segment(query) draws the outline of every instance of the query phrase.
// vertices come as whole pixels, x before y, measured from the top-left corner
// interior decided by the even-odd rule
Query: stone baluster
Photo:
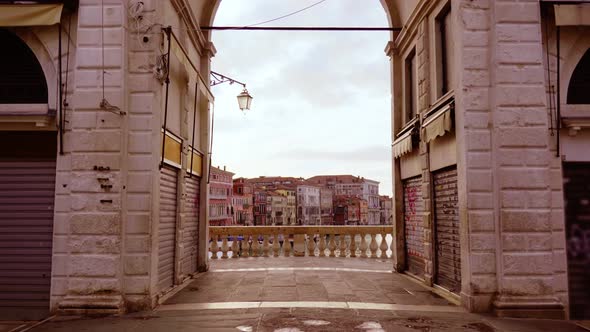
[[[347,246],[346,239],[346,235],[341,233],[339,236],[339,244],[340,244],[339,248],[340,254],[339,252],[339,257],[347,257],[347,251],[346,253]]]
[[[241,250],[240,257],[246,258],[250,256],[250,252],[249,235],[245,235],[244,234],[243,239],[241,242],[242,246]]]
[[[280,249],[279,237],[278,233],[274,233],[273,238],[272,250],[273,252],[273,257],[279,257],[280,253]]]
[[[219,249],[218,247],[217,240],[218,236],[213,234],[210,247],[210,250],[212,254],[211,259],[218,259],[217,253]]]
[[[381,258],[386,259],[387,257],[387,251],[388,247],[386,239],[387,234],[385,233],[380,235],[383,237],[382,238],[381,243],[379,248],[381,251],[380,259]]]
[[[336,257],[335,252],[336,246],[335,239],[335,235],[333,234],[329,234],[329,236],[330,238],[328,247],[330,252],[329,257]]]
[[[393,236],[392,237],[392,240],[390,245],[390,249],[392,253],[392,257],[393,259],[394,247],[394,237],[393,233],[389,235]]]
[[[357,257],[356,254],[357,247],[356,244],[356,234],[354,233],[350,235],[350,248],[349,246],[350,252],[350,257],[352,258]]]
[[[223,259],[227,259],[228,258],[228,254],[227,254],[229,249],[228,244],[228,236],[226,235],[222,235],[223,238],[221,248],[222,254],[221,258]]]
[[[284,241],[283,242],[283,256],[286,257],[290,257],[291,255],[291,249],[290,234],[286,233],[287,234],[283,234]]]
[[[376,234],[371,234],[371,241],[369,249],[370,249],[371,254],[371,258],[377,258],[377,251],[378,247],[376,238]]]
[[[360,248],[361,252],[361,258],[367,258],[367,249],[368,249],[366,241],[366,234],[361,234],[361,244]]]
[[[326,234],[320,234],[319,237],[319,256],[321,257],[325,257],[326,243]]]
[[[231,259],[232,258],[235,259],[239,258],[240,255],[239,250],[238,236],[234,234],[231,247],[232,255]]]
[[[316,256],[315,255],[315,243],[314,238],[315,234],[310,234],[308,235],[307,244],[307,256],[312,257]]]
[[[267,235],[263,235],[263,248],[262,246],[263,257],[269,257],[269,236]]]
[[[253,234],[252,237],[252,257],[259,257],[259,253],[260,247],[258,240],[258,234]]]

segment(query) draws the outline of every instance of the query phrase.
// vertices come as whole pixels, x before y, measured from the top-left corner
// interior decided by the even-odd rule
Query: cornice
[[[179,15],[183,22],[187,27],[188,35],[195,47],[198,53],[201,55],[205,52],[204,51],[210,49],[209,43],[204,35],[196,18],[187,0],[170,0],[173,6]]]
[[[421,0],[418,4],[410,17],[406,23],[405,21],[403,28],[398,36],[395,41],[395,47],[400,54],[405,52],[407,48],[411,45],[415,39],[420,24],[427,15],[431,13],[436,6],[441,2],[447,0]]]

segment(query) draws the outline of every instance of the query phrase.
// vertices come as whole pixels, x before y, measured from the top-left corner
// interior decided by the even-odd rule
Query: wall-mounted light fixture
[[[212,87],[219,84],[227,82],[231,84],[237,83],[243,86],[243,90],[237,97],[239,108],[243,111],[250,110],[251,105],[253,98],[249,93],[246,88],[246,84],[226,76],[216,72],[211,71],[211,79],[210,86]]]

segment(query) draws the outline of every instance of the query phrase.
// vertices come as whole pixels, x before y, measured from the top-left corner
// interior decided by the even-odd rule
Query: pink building
[[[217,167],[211,167],[209,197],[209,224],[212,226],[227,226],[233,224],[233,210],[231,202],[232,202],[233,178],[234,173],[227,171],[225,167],[221,169]]]

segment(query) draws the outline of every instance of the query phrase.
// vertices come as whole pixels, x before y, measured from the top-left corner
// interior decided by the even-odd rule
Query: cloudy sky
[[[213,165],[227,166],[238,177],[277,176],[309,176],[327,174],[353,174],[380,181],[380,193],[391,195],[391,161],[389,60],[383,51],[388,40],[388,32],[291,32],[269,31],[214,31],[213,40],[218,52],[213,61],[211,69],[246,83],[254,99],[251,111],[243,115],[237,106],[236,96],[241,90],[240,85],[223,84],[212,88],[216,96]],[[387,26],[387,18],[379,0],[327,0],[313,8],[285,19],[267,24],[269,26]],[[281,16],[313,4],[318,0],[222,0],[214,25],[245,26]]]

